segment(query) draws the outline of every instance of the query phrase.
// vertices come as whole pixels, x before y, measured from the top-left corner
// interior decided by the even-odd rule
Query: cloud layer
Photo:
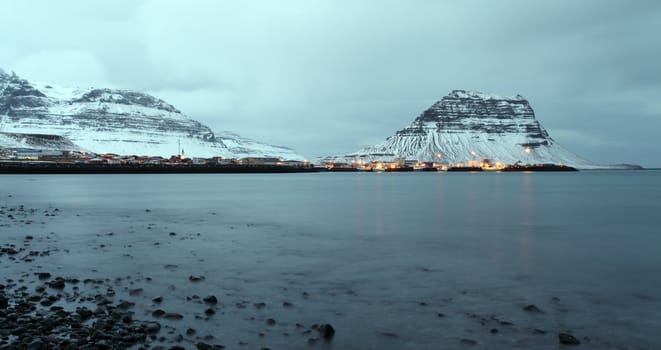
[[[0,66],[26,77],[69,85],[100,85],[149,91],[216,130],[229,130],[267,142],[289,146],[310,157],[352,151],[390,135],[452,89],[468,89],[508,95],[521,94],[529,99],[539,119],[557,141],[579,154],[598,162],[632,162],[650,166],[661,166],[656,135],[661,129],[661,65],[657,63],[661,50],[656,33],[661,32],[661,3],[654,1],[621,2],[587,1],[524,2],[516,0],[494,1],[243,1],[239,2],[201,1],[19,1],[0,0]]]

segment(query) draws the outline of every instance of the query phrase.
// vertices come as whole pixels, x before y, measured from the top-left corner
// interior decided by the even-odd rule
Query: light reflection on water
[[[658,173],[586,172],[577,174],[314,174],[288,176],[270,175],[250,175],[72,176],[14,177],[14,181],[28,184],[22,198],[47,204],[66,205],[73,209],[96,211],[116,215],[120,212],[129,215],[150,208],[163,214],[194,220],[215,210],[224,220],[278,224],[293,232],[304,232],[318,238],[331,237],[349,239],[353,236],[426,250],[430,247],[451,255],[459,251],[473,259],[489,258],[491,272],[511,269],[516,261],[516,270],[524,274],[533,273],[544,263],[546,268],[555,252],[564,252],[564,258],[581,260],[587,244],[607,246],[607,251],[621,245],[625,248],[639,243],[626,241],[634,235],[640,242],[656,239],[655,210],[659,208],[654,195],[659,193]],[[651,259],[644,254],[627,258]],[[13,177],[2,177],[3,184]],[[626,248],[612,254],[627,253]]]

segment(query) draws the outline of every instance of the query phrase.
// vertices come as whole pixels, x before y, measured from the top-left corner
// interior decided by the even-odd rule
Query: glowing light
[[[532,150],[530,147],[526,147],[525,150],[526,153],[529,154],[533,151]]]

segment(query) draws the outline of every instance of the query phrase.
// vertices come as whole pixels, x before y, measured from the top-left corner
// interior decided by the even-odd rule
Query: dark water
[[[190,326],[216,335],[233,349],[242,340],[248,348],[306,348],[308,337],[293,325],[331,322],[338,331],[334,341],[321,347],[337,349],[427,349],[464,347],[483,348],[558,348],[557,332],[571,332],[583,341],[583,348],[661,348],[661,171],[586,171],[577,173],[460,174],[444,173],[241,175],[0,176],[0,197],[9,201],[37,208],[58,207],[62,215],[37,229],[53,231],[71,252],[49,258],[52,265],[72,275],[151,276],[141,317],[148,318],[150,294],[167,296],[176,301],[164,307],[195,314],[200,312],[183,301],[187,295],[216,293],[223,304],[224,314],[206,322],[187,318],[178,327]],[[206,275],[204,283],[192,285],[186,282],[190,274]],[[528,313],[521,308],[534,303],[543,313]],[[5,234],[18,237],[25,233],[15,227]],[[278,321],[277,326],[265,326],[264,319],[271,317]],[[250,305],[264,301],[268,307],[257,310]],[[112,239],[98,236],[110,231],[115,233]],[[283,300],[294,304],[294,308],[282,308]],[[164,264],[176,264],[178,268],[164,269]],[[90,249],[103,241],[104,249]],[[547,334],[535,334],[534,329],[545,330]],[[476,340],[475,346],[460,339]]]

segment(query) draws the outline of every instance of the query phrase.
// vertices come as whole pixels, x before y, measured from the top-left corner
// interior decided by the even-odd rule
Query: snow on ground
[[[239,158],[246,157],[268,157],[279,158],[285,160],[305,160],[305,157],[297,153],[292,149],[285,147],[266,144],[247,138],[242,137],[237,134],[227,131],[222,131],[216,134],[216,136],[221,138],[223,142],[229,149],[229,150]]]
[[[78,98],[84,94],[92,90],[92,87],[87,88],[73,87],[68,87],[55,84],[48,83],[37,81],[30,81],[31,85],[48,97],[55,100],[70,100]]]

